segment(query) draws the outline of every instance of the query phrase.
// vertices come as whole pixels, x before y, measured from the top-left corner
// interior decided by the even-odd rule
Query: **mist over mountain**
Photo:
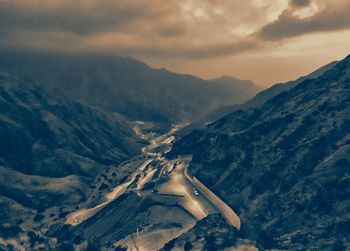
[[[311,248],[322,249],[337,249],[349,246],[350,198],[349,178],[350,148],[349,110],[350,98],[350,57],[336,63],[332,63],[307,76],[291,82],[274,86],[235,108],[227,115],[179,139],[173,144],[174,136],[181,126],[175,126],[176,130],[163,135],[151,132],[155,123],[131,122],[130,119],[145,119],[165,123],[194,119],[199,115],[194,115],[195,107],[189,112],[190,102],[178,109],[180,116],[175,116],[159,103],[163,101],[154,96],[152,105],[137,99],[137,109],[150,106],[158,115],[118,112],[113,107],[122,107],[118,99],[99,99],[110,90],[116,91],[108,78],[108,88],[100,90],[99,98],[92,92],[84,92],[86,83],[92,88],[98,81],[83,81],[97,65],[103,65],[95,62],[87,67],[82,55],[72,57],[71,71],[65,68],[69,64],[68,55],[63,55],[59,62],[66,62],[58,68],[27,68],[29,64],[22,64],[23,68],[5,67],[22,78],[5,73],[0,73],[0,106],[1,110],[0,131],[0,198],[2,214],[0,218],[0,235],[6,239],[27,236],[24,246],[65,248],[79,245],[110,248],[117,239],[119,245],[136,246],[134,236],[140,229],[147,248],[192,247],[216,250],[237,245],[244,240],[253,241],[258,248],[296,249]],[[183,87],[192,86],[193,93],[201,90],[202,110],[207,108],[204,97],[210,96],[212,101],[233,86],[245,95],[256,90],[253,83],[227,77],[205,81],[194,77],[174,74],[164,70],[156,70],[131,59],[118,58],[122,69],[137,73],[127,75],[128,80],[137,75],[140,82],[130,82],[131,90],[147,79],[174,77],[173,88],[163,87],[166,98],[174,89],[178,90],[178,79],[185,81]],[[198,179],[223,201],[211,198],[187,176],[187,167],[190,174]],[[225,213],[227,208],[238,214],[241,225],[240,230],[228,220]],[[79,67],[85,68],[76,75],[78,86],[64,78],[64,72],[78,72]],[[172,101],[175,108],[185,96],[178,92]],[[79,91],[81,87],[81,95],[92,99],[79,102]],[[105,76],[105,70],[101,68],[96,80]],[[32,72],[41,72],[45,78],[36,78]],[[125,100],[133,102],[132,94],[122,92],[129,97]],[[68,93],[76,91],[76,98],[65,93],[73,86]],[[51,62],[48,58],[42,58],[36,62]],[[175,193],[184,188],[187,193]],[[150,145],[141,149],[147,140]],[[186,155],[193,155],[192,162]],[[42,79],[52,79],[53,83]],[[40,235],[45,228],[45,236]],[[115,63],[114,56],[110,63]]]
[[[262,105],[267,101],[277,95],[285,91],[287,91],[291,89],[300,83],[306,80],[311,79],[316,79],[326,72],[327,71],[335,66],[338,62],[339,61],[333,61],[319,68],[307,75],[286,83],[278,83],[269,88],[260,92],[251,99],[246,102],[239,107],[239,109],[248,109],[257,107]]]
[[[180,1],[148,0],[50,0],[0,0],[0,251],[252,251],[279,250],[342,251],[350,250],[350,57],[342,58],[349,53],[350,35],[350,0],[252,0],[246,1],[184,0]]]
[[[176,74],[164,69],[154,69],[139,61],[129,58],[125,58],[112,55],[96,54],[53,54],[41,52],[13,51],[8,52],[2,51],[0,55],[0,68],[17,76],[31,80],[47,87],[55,87],[61,90],[69,97],[100,108],[108,112],[119,112],[130,119],[152,121],[167,123],[184,120],[191,121],[201,118],[211,111],[219,107],[244,102],[258,92],[258,88],[251,82],[230,78],[225,78],[208,81],[189,75]]]
[[[66,223],[66,217],[81,206],[92,207],[105,199],[105,194],[109,192],[121,182],[126,181],[134,170],[130,165],[120,166],[121,162],[132,159],[140,153],[141,145],[145,143],[133,130],[135,125],[131,120],[143,120],[168,125],[173,122],[188,121],[202,117],[209,111],[222,105],[243,102],[259,90],[253,83],[230,78],[206,81],[193,76],[176,74],[165,70],[152,69],[145,64],[130,58],[92,54],[39,54],[20,51],[22,52],[1,52],[0,57],[0,148],[0,198],[2,214],[0,218],[0,236],[6,239],[26,236],[27,240],[22,248],[27,248],[31,245],[35,251],[41,245],[50,246],[50,234],[42,238],[38,233],[46,226],[54,233],[63,233],[62,228]],[[193,221],[186,211],[180,209],[178,214],[185,214],[186,220]],[[0,247],[9,247],[13,243],[4,241]],[[159,126],[150,123],[150,130],[158,130]],[[129,234],[138,224],[130,224]],[[128,213],[134,208],[136,204],[131,204]],[[143,157],[135,164],[140,165]],[[116,213],[121,214],[119,208]],[[85,241],[91,237],[87,236]]]
[[[279,83],[275,84],[268,88],[259,92],[253,97],[247,101],[240,104],[233,105],[221,107],[211,112],[205,117],[204,121],[213,121],[218,119],[236,110],[242,109],[245,110],[249,109],[253,109],[262,105],[268,100],[281,93],[290,89],[291,89],[303,81],[309,79],[315,79],[317,78],[328,70],[335,66],[339,61],[334,61],[318,69],[305,76],[303,76],[295,80],[284,83]],[[249,84],[246,85],[249,86]]]
[[[261,92],[261,87],[257,86],[256,84],[249,80],[244,80],[238,79],[234,77],[228,76],[223,76],[223,77],[207,80],[217,85],[223,87],[227,86],[226,87],[228,90],[234,87],[237,93],[233,100],[238,104],[243,102],[246,101],[246,97],[250,97],[253,93],[257,94],[260,90]]]
[[[233,112],[201,129],[195,131],[176,142],[170,155],[174,156],[192,154],[193,158],[189,171],[217,193],[237,211],[242,222],[242,234],[255,240],[259,248],[298,249],[344,250],[349,246],[350,200],[349,174],[350,158],[350,122],[349,118],[350,106],[350,56],[336,64],[332,63],[329,69],[319,76],[290,84],[285,91],[272,97],[253,109],[241,109]],[[250,101],[244,105],[250,106]]]
[[[192,123],[180,132],[182,137],[190,133],[194,130],[202,128],[207,126],[208,124],[220,119],[221,118],[230,113],[239,110],[247,110],[256,108],[264,104],[268,100],[279,94],[292,88],[303,81],[309,79],[314,79],[318,77],[334,66],[339,62],[334,61],[316,70],[305,76],[303,76],[295,80],[284,83],[278,83],[266,89],[259,92],[253,97],[245,102],[238,104],[226,106],[221,107],[210,112],[204,117]],[[221,78],[213,81],[220,81],[226,83],[228,83],[235,80],[235,78],[225,77]],[[246,81],[246,86],[252,86],[248,83],[251,81]]]

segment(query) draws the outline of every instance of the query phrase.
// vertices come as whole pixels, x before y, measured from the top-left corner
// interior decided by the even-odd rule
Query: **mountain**
[[[287,82],[288,83],[278,83],[267,89],[259,93],[251,99],[246,102],[241,106],[238,108],[243,109],[248,109],[258,107],[262,105],[268,100],[281,93],[289,90],[296,86],[300,83],[306,80],[311,79],[316,79],[326,72],[327,71],[332,68],[337,64],[338,64],[338,61],[334,61],[332,62],[327,64],[305,76],[303,76],[295,80]]]
[[[223,77],[207,80],[215,85],[223,88],[226,87],[228,91],[234,87],[235,89],[235,93],[233,94],[236,94],[232,99],[236,105],[244,102],[247,101],[247,97],[252,97],[252,94],[257,94],[262,89],[257,85],[249,80],[243,80],[228,76],[223,76]]]
[[[78,205],[88,194],[92,179],[111,165],[116,165],[140,152],[141,145],[130,126],[130,123],[118,114],[110,115],[99,110],[67,99],[58,91],[46,91],[27,80],[19,79],[2,72],[0,77],[0,201],[2,214],[0,218],[0,222],[5,224],[18,222],[32,218],[33,213],[60,206]],[[34,222],[40,220],[34,218]],[[0,234],[4,234],[1,228]]]
[[[193,130],[205,127],[209,123],[215,121],[219,119],[232,112],[239,110],[246,110],[253,109],[262,105],[268,100],[281,93],[290,89],[294,87],[303,81],[309,79],[315,79],[337,64],[337,61],[334,61],[320,68],[305,76],[299,78],[295,80],[284,83],[280,83],[276,84],[269,88],[258,93],[253,97],[245,102],[238,104],[220,107],[210,112],[204,117],[194,122],[189,125],[179,133],[182,136],[186,135],[193,131]],[[234,78],[223,77],[223,78],[217,80],[229,82],[231,78],[234,82]],[[248,81],[241,87],[245,86],[249,89],[254,87]]]
[[[328,250],[345,250],[350,248],[350,178],[349,174],[350,156],[350,55],[318,77],[302,81],[291,88],[269,99],[260,106],[253,109],[235,111],[199,130],[195,131],[176,142],[170,156],[174,156],[192,154],[193,158],[189,171],[219,195],[238,213],[242,223],[242,233],[245,237],[256,241],[260,248]]]
[[[117,114],[109,115],[95,108],[88,107],[79,103],[70,101],[62,96],[59,91],[46,92],[38,86],[32,84],[27,81],[22,81],[5,74],[0,74],[0,105],[1,109],[0,120],[0,154],[1,164],[24,173],[44,176],[59,177],[74,174],[89,176],[95,174],[98,169],[110,164],[117,163],[129,158],[138,152],[136,138],[127,121]]]
[[[112,55],[94,54],[55,54],[20,51],[12,51],[8,52],[2,51],[0,55],[0,68],[15,75],[40,83],[61,89],[64,93],[72,98],[100,108],[109,112],[118,112],[131,119],[168,123],[183,120],[193,121],[202,117],[216,108],[242,102],[250,98],[257,92],[251,82],[234,79],[234,81],[225,79],[208,81],[189,75],[176,74],[164,69],[154,69],[137,60]]]

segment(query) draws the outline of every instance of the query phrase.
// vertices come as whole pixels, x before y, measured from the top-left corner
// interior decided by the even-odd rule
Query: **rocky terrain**
[[[350,55],[315,79],[308,79],[285,91],[267,100],[263,105],[249,109],[235,111],[201,129],[193,132],[175,143],[171,156],[192,154],[193,158],[189,171],[221,196],[240,216],[242,224],[242,234],[255,241],[260,248],[332,250],[344,250],[350,248],[349,230],[350,216],[350,191],[349,182],[350,152],[350,121],[348,115],[350,111]]]
[[[232,112],[236,110],[247,110],[255,108],[262,106],[265,102],[283,92],[291,89],[300,83],[306,80],[311,79],[316,79],[328,70],[336,65],[339,62],[334,61],[316,70],[305,76],[303,76],[295,80],[284,83],[278,83],[258,93],[253,97],[247,101],[242,103],[228,106],[221,107],[217,109],[210,112],[204,119],[204,122],[217,120]]]
[[[37,229],[44,231],[46,224],[53,225],[62,221],[66,215],[66,210],[71,210],[77,206],[91,193],[93,181],[98,178],[100,174],[107,171],[111,165],[117,165],[140,152],[142,141],[136,137],[130,123],[119,114],[109,115],[96,108],[92,108],[65,98],[59,91],[46,91],[27,80],[18,79],[4,73],[0,73],[0,106],[1,110],[0,121],[0,202],[1,214],[0,245],[6,243],[3,238],[10,238],[17,235],[18,238],[11,241],[19,245],[19,238],[17,234],[23,234],[22,238],[39,239]]]
[[[137,61],[113,57],[112,64],[118,61],[120,69],[135,69],[139,75],[130,72],[123,76],[133,83],[145,81],[143,77],[148,76],[147,83],[158,83],[159,78],[169,80],[169,73],[174,79],[168,82],[176,86],[180,80],[186,85],[189,78],[197,82],[189,92],[170,93],[177,97],[173,100],[164,88],[164,99],[175,106],[169,109],[152,96],[152,107],[144,100],[130,99],[131,114],[122,111],[117,103],[109,107],[111,101],[107,98],[101,99],[105,94],[84,93],[85,83],[96,84],[91,75],[86,83],[78,73],[70,80],[65,79],[64,93],[57,88],[60,78],[53,74],[55,83],[34,82],[35,76],[29,74],[24,80],[5,73],[0,73],[0,210],[0,249],[31,250],[123,250],[127,247],[131,250],[228,250],[255,246],[260,249],[325,250],[345,250],[349,248],[350,200],[349,174],[350,158],[350,105],[350,57],[336,63],[332,63],[304,78],[266,90],[220,119],[190,133],[177,133],[184,125],[173,125],[167,134],[161,124],[190,119],[198,108],[185,103],[179,108],[180,100],[185,99],[204,105],[212,86],[221,85],[208,101],[210,109],[222,103],[214,100],[233,82],[238,81],[235,88],[247,96],[254,88],[251,83],[227,77],[206,82],[190,76],[172,74],[164,70],[155,70]],[[78,81],[82,100],[96,108],[71,99],[79,93],[78,87],[68,90],[74,78]],[[186,96],[198,92],[198,86],[204,87],[198,101]],[[155,123],[137,121],[131,122],[130,118],[147,118]],[[113,93],[111,100],[126,104]],[[251,85],[246,93],[242,84]],[[135,106],[142,110],[142,114],[134,111]],[[156,96],[159,87],[152,86]],[[73,96],[67,97],[65,93],[72,91]],[[40,80],[52,78],[51,73]],[[73,55],[73,61],[83,59]],[[112,89],[101,88],[101,93]],[[132,82],[129,76],[138,76]],[[177,108],[180,114],[174,117]],[[101,74],[94,77],[103,79]],[[185,136],[177,141],[180,134]]]
[[[236,245],[237,234],[238,236],[237,230],[228,224],[220,214],[213,214],[208,216],[200,221],[192,228],[187,232],[169,242],[163,247],[162,251],[173,250],[203,250],[207,251],[216,250],[223,250],[226,248],[230,248]]]
[[[72,174],[87,176],[96,174],[99,168],[114,163],[119,163],[129,158],[138,152],[138,143],[129,123],[119,115],[115,114],[111,116],[98,109],[88,107],[76,102],[72,102],[65,98],[58,90],[47,92],[41,88],[26,81],[16,79],[5,74],[0,74],[0,99],[1,115],[0,127],[0,156],[2,165],[24,173],[53,177],[60,177]]]
[[[19,57],[0,61],[3,67],[21,78],[4,72],[0,72],[0,106],[1,110],[0,129],[0,197],[2,214],[0,218],[0,248],[28,249],[32,250],[49,249],[69,250],[73,245],[87,249],[90,244],[108,247],[116,244],[116,240],[122,240],[121,245],[129,245],[136,230],[141,224],[146,247],[162,247],[166,241],[177,236],[195,225],[198,215],[200,208],[191,209],[190,201],[194,199],[194,195],[174,195],[166,190],[165,194],[154,194],[150,185],[140,199],[140,192],[135,193],[133,184],[128,192],[113,196],[95,217],[88,209],[85,215],[87,220],[82,223],[83,219],[71,215],[82,210],[97,207],[118,187],[132,179],[135,171],[146,161],[140,151],[145,139],[141,131],[135,130],[135,122],[130,122],[130,118],[145,118],[149,121],[163,122],[160,124],[140,122],[144,133],[149,133],[148,137],[151,143],[156,133],[166,130],[161,124],[165,122],[191,119],[192,115],[198,116],[199,107],[203,116],[208,110],[202,108],[205,102],[207,109],[221,105],[223,100],[228,103],[233,102],[231,98],[236,94],[237,102],[243,101],[257,89],[252,82],[229,78],[206,81],[190,76],[174,74],[164,70],[155,70],[135,60],[116,57],[108,58],[107,62],[123,72],[115,81],[121,85],[127,82],[131,85],[120,89],[113,86],[97,88],[97,92],[86,92],[86,88],[94,89],[97,79],[105,80],[97,68],[96,75],[89,75],[87,81],[81,74],[91,73],[92,65],[96,66],[96,62],[89,64],[88,56],[60,56],[64,63],[57,65],[56,58],[27,58],[18,65]],[[139,100],[128,91],[140,93],[139,83],[147,83],[154,93],[140,96],[151,101]],[[169,102],[179,117],[175,116],[158,98],[159,88],[164,91],[164,102]],[[159,164],[155,158],[155,163],[148,167],[146,171],[152,171],[154,166],[160,169],[155,173],[159,175],[168,163]],[[180,92],[172,91],[158,85],[163,80]],[[167,136],[159,140],[171,140],[158,151],[169,151],[167,145],[173,140]],[[181,108],[176,107],[182,99],[192,103],[194,97],[199,98],[192,104],[181,103]],[[137,182],[150,174],[146,172],[135,176]],[[105,95],[111,92],[110,87],[119,95],[112,95],[109,100]],[[71,71],[67,71],[66,66],[70,60],[74,62]],[[119,110],[121,102],[129,113]],[[90,56],[97,60],[102,60],[105,67],[106,59]],[[37,60],[35,64],[26,64],[27,60]],[[169,181],[160,179],[158,186]],[[136,104],[124,103],[123,98]],[[16,60],[16,66],[10,65],[12,60]],[[156,113],[165,115],[168,117],[157,117]],[[142,114],[134,111],[136,105]],[[111,224],[104,232],[106,222]],[[152,110],[153,115],[147,112],[148,108]],[[159,238],[159,243],[154,243],[155,238]],[[237,89],[229,86],[237,84]],[[94,107],[85,104],[87,103],[98,106]],[[187,187],[191,194],[192,187]],[[170,160],[170,166],[175,164]],[[108,84],[113,83],[108,79]]]

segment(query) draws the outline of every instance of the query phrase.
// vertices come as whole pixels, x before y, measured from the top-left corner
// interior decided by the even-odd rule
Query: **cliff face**
[[[349,173],[350,159],[350,57],[348,57],[317,78],[303,81],[293,88],[274,97],[255,109],[236,111],[211,124],[207,128],[195,131],[177,142],[171,154],[193,154],[194,157],[190,171],[220,195],[238,212],[242,222],[242,231],[248,236],[257,240],[260,246],[285,248],[306,247],[313,248],[316,242],[318,248],[329,248],[334,246],[349,245],[350,201]]]

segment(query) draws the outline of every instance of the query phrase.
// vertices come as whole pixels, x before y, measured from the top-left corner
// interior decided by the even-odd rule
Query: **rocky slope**
[[[229,79],[223,83],[219,80],[207,81],[188,75],[175,74],[164,69],[154,69],[139,61],[129,58],[124,58],[112,55],[86,54],[62,54],[58,55],[20,51],[14,52],[2,52],[0,54],[0,69],[5,69],[15,75],[20,76],[51,86],[57,87],[71,97],[110,112],[118,112],[132,119],[161,122],[166,123],[182,120],[195,120],[205,115],[212,110],[218,107],[242,102],[256,94],[257,88],[250,82],[233,79]]]
[[[348,115],[350,111],[350,55],[317,78],[302,81],[294,87],[271,98],[261,106],[254,109],[236,111],[209,125],[205,129],[197,130],[175,143],[171,155],[190,154],[194,156],[190,171],[215,191],[238,212],[242,222],[242,234],[257,241],[258,246],[262,248],[316,249],[332,249],[342,250],[350,247],[350,212],[350,189],[349,185],[350,149],[350,120]]]
[[[110,115],[93,108],[69,100],[62,96],[59,91],[48,92],[26,80],[21,80],[0,72],[0,197],[2,214],[0,218],[1,226],[23,221],[49,208],[61,206],[77,205],[81,201],[85,199],[89,189],[90,181],[98,174],[107,169],[110,165],[119,163],[139,153],[141,145],[129,124],[122,116],[116,114]]]
[[[138,152],[137,142],[128,122],[120,116],[116,114],[112,116],[106,114],[97,109],[88,107],[78,103],[69,101],[58,92],[46,92],[42,89],[25,81],[21,81],[5,74],[0,74],[0,105],[1,111],[0,118],[0,161],[2,165],[27,174],[58,177],[74,174],[89,176],[95,174],[99,168],[114,163],[119,163]]]
[[[179,250],[202,250],[206,251],[219,250],[223,250],[226,248],[231,248],[236,245],[237,231],[236,229],[229,225],[227,223],[223,217],[219,214],[212,214],[198,222],[196,224],[194,227],[185,233],[169,242],[163,247],[162,251]]]
[[[334,61],[316,70],[305,76],[303,76],[295,80],[284,83],[278,83],[258,93],[253,97],[247,101],[240,104],[237,104],[226,106],[221,107],[210,112],[204,117],[192,123],[179,133],[179,135],[184,136],[190,133],[196,129],[203,128],[209,123],[218,120],[228,114],[235,111],[240,110],[247,110],[256,108],[263,105],[266,101],[274,97],[283,92],[291,89],[300,83],[305,80],[311,79],[315,79],[337,64],[337,61]],[[228,83],[235,80],[233,78],[224,77],[213,81],[220,81],[223,83]],[[245,83],[247,89],[251,86],[247,80]]]
[[[221,107],[211,112],[206,116],[205,121],[212,121],[217,120],[233,111],[241,109],[245,110],[252,109],[262,106],[265,102],[283,92],[291,89],[300,83],[306,80],[311,79],[316,79],[328,70],[335,66],[339,62],[334,61],[316,70],[305,76],[303,76],[295,80],[284,83],[279,83],[275,84],[269,88],[258,93],[252,98],[245,102],[241,104],[231,105],[232,106]]]

